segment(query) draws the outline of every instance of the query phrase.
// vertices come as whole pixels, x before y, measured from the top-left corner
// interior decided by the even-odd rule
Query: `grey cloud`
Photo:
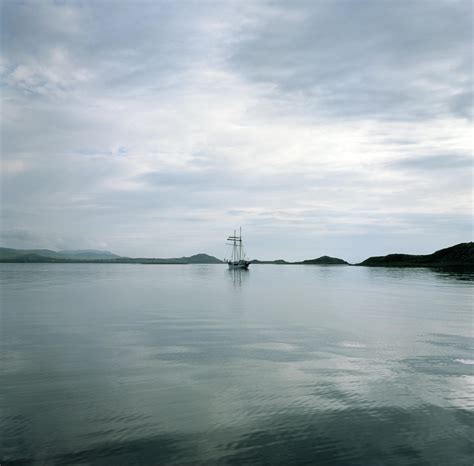
[[[439,154],[433,155],[414,156],[394,161],[390,163],[390,166],[397,169],[423,171],[436,171],[441,170],[445,171],[463,169],[469,170],[473,168],[473,160],[470,156],[455,154]]]
[[[419,142],[415,139],[404,139],[390,138],[386,138],[384,141],[385,144],[388,144],[398,146],[408,146],[413,145],[418,143]]]
[[[47,232],[40,234],[27,229],[17,228],[19,229],[10,229],[0,230],[0,245],[3,247],[9,247],[23,249],[48,249],[59,250],[71,248],[73,246],[81,248],[97,248],[102,249],[107,247],[107,243],[88,238],[79,233],[63,236]]]
[[[452,96],[450,100],[450,107],[451,111],[454,115],[458,115],[468,120],[472,120],[473,116],[474,102],[474,96],[471,88],[467,90],[457,93]]]
[[[156,188],[165,187],[176,187],[180,188],[187,187],[189,188],[212,189],[218,186],[228,185],[230,181],[235,181],[235,177],[231,174],[225,174],[225,172],[212,169],[196,171],[188,169],[179,170],[168,170],[151,172],[139,177],[139,179],[145,182],[149,185]]]
[[[0,232],[0,237],[2,241],[6,244],[11,244],[11,242],[31,243],[36,242],[40,242],[45,239],[41,236],[36,234],[28,230],[20,229],[13,229]]]
[[[407,213],[399,214],[399,217],[408,225],[412,226],[413,228],[426,233],[436,234],[440,231],[447,235],[448,235],[455,231],[461,236],[468,238],[472,235],[472,216],[467,214],[451,214],[447,213],[443,214],[431,214],[421,212],[417,213]]]
[[[297,1],[293,2],[270,2],[270,14],[262,13],[262,17],[251,36],[239,46],[233,57],[234,66],[249,79],[275,85],[291,99],[302,97],[301,107],[311,116],[315,112],[325,115],[345,118],[365,116],[378,118],[410,120],[423,119],[450,114],[465,118],[472,101],[469,95],[472,79],[472,3],[463,1],[437,1],[390,2],[374,0],[352,1],[341,0],[332,2]]]
[[[461,141],[456,140],[469,116],[472,55],[471,5],[466,2],[305,1],[287,2],[236,2],[198,1],[173,2],[45,1],[1,1],[2,143],[2,224],[8,241],[18,245],[36,242],[35,247],[98,248],[105,238],[113,252],[129,255],[180,255],[209,247],[209,252],[221,256],[220,241],[240,223],[258,243],[259,254],[306,258],[308,245],[318,244],[320,255],[329,253],[350,259],[352,239],[369,255],[373,248],[407,243],[424,248],[427,242],[420,232],[433,234],[429,247],[444,246],[470,235],[460,205],[472,189]],[[323,139],[320,153],[307,150],[313,133]],[[446,121],[430,132],[427,118]],[[403,128],[389,120],[411,120]],[[328,137],[318,128],[328,128]]]
[[[213,34],[206,29],[205,20],[211,10],[217,21],[231,6],[193,2],[123,2],[116,4],[106,1],[58,2],[46,1],[39,2],[2,2],[2,58],[5,63],[5,77],[10,86],[27,93],[29,98],[42,96],[63,97],[74,91],[84,92],[99,91],[106,95],[117,92],[137,95],[150,88],[164,88],[181,77],[181,73],[203,57],[212,59],[215,46]]]
[[[148,186],[158,190],[167,190],[171,189],[181,192],[185,190],[193,192],[195,196],[202,196],[205,192],[212,193],[225,192],[229,197],[234,196],[243,200],[247,199],[248,193],[256,195],[286,192],[296,192],[300,195],[311,190],[324,190],[328,192],[332,190],[341,190],[362,185],[373,188],[378,184],[378,180],[367,180],[365,175],[352,170],[333,170],[326,168],[320,168],[317,174],[300,167],[296,167],[291,171],[264,174],[238,171],[232,172],[228,167],[216,164],[216,166],[201,170],[195,170],[189,167],[181,170],[168,170],[156,171],[137,177],[138,182],[145,182]]]

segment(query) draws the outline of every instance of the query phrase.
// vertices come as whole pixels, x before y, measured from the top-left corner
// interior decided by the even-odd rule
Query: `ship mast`
[[[242,259],[242,243],[241,230],[241,226],[239,229],[239,263]]]
[[[240,226],[239,231],[239,235],[234,229],[233,235],[227,237],[228,245],[232,246],[232,254],[231,258],[227,262],[230,269],[243,269],[247,270],[250,264],[250,262],[245,259],[245,255],[243,246],[242,235],[242,229]]]
[[[232,255],[232,262],[241,262],[242,260],[242,245],[241,228],[240,226],[239,232],[239,236],[236,235],[236,230],[234,230],[234,232],[233,236],[228,236],[227,240],[232,242],[231,245],[233,246]]]
[[[233,255],[233,260],[236,261],[237,259],[237,242],[238,240],[236,236],[236,230],[234,230],[234,245],[233,250],[234,248]]]

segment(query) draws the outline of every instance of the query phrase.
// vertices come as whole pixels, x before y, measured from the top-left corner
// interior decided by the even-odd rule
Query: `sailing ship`
[[[241,228],[240,228],[238,237],[235,230],[233,236],[229,236],[226,240],[231,242],[226,244],[232,245],[232,254],[230,259],[226,261],[230,269],[249,269],[250,261],[246,260],[242,242]]]

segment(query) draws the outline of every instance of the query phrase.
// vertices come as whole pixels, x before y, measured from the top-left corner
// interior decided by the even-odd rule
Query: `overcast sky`
[[[0,63],[2,107],[1,246],[24,248],[96,248],[131,256],[168,257],[206,252],[222,258],[226,255],[225,237],[241,225],[250,258],[306,260],[325,254],[353,261],[391,252],[426,253],[472,239],[472,105],[473,51],[472,1],[412,0],[206,1],[43,1],[1,0],[1,59]]]

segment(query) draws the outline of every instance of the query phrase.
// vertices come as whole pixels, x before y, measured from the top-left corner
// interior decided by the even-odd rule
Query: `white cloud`
[[[77,231],[96,244],[105,241],[114,252],[129,255],[169,256],[204,251],[223,255],[222,237],[240,223],[255,242],[252,256],[304,258],[330,253],[351,260],[396,249],[420,253],[468,239],[472,180],[468,173],[471,145],[466,92],[472,59],[464,24],[453,26],[470,8],[460,1],[447,9],[440,3],[412,2],[410,9],[367,1],[357,14],[364,23],[390,8],[392,16],[371,24],[362,35],[357,22],[347,16],[345,1],[322,5],[318,2],[276,3],[185,3],[122,3],[112,10],[109,3],[63,4],[26,2],[4,4],[2,62],[2,227],[10,231],[21,227],[46,237],[53,232],[82,244]],[[427,14],[423,25],[410,17],[413,11]]]

